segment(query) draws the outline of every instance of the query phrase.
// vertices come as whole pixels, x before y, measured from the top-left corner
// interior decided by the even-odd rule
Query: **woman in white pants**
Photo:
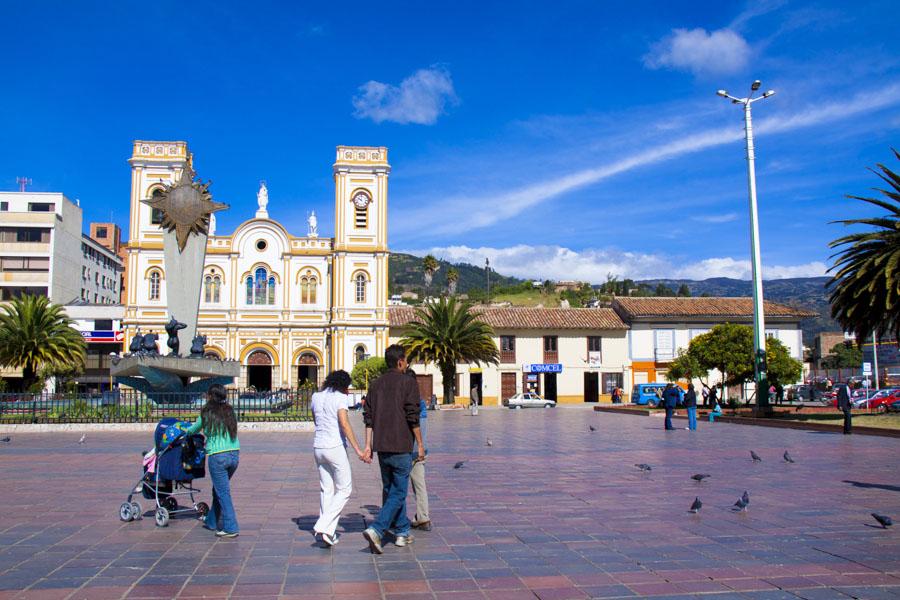
[[[361,450],[349,421],[348,412],[351,400],[347,394],[351,381],[349,374],[341,369],[328,374],[321,390],[312,395],[311,407],[315,423],[314,452],[319,474],[320,486],[320,515],[314,526],[314,534],[328,546],[334,546],[338,541],[336,530],[341,512],[349,498],[352,490],[351,470],[346,450],[346,443],[350,444],[360,459],[367,463],[371,462],[371,450]]]

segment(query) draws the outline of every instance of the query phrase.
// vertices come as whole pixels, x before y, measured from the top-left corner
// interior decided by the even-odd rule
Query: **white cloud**
[[[733,213],[729,213],[718,215],[696,216],[691,218],[692,220],[705,223],[720,224],[735,221],[738,217],[737,213],[731,212]]]
[[[666,67],[693,72],[696,75],[737,73],[746,65],[750,57],[751,48],[741,35],[730,29],[724,29],[708,32],[702,28],[690,29],[674,29],[672,33],[655,44],[644,58],[644,64],[648,67],[654,69]]]
[[[645,150],[620,158],[615,161],[500,192],[486,191],[478,195],[458,195],[442,198],[440,206],[426,205],[406,211],[398,216],[395,222],[397,231],[409,238],[424,236],[451,235],[489,226],[520,214],[549,200],[624,173],[670,159],[742,140],[744,136],[742,129],[731,126],[702,131],[667,142],[658,143]],[[900,103],[900,83],[892,83],[880,89],[863,91],[848,100],[814,105],[793,113],[761,119],[755,129],[764,134],[782,133],[846,119],[862,113],[876,111]]]
[[[475,248],[460,245],[404,251],[420,256],[432,254],[449,262],[482,265],[485,258],[489,258],[493,269],[504,275],[543,280],[576,280],[602,284],[610,273],[618,278],[643,279],[667,278],[700,280],[715,277],[726,277],[749,280],[751,276],[750,260],[738,260],[728,257],[709,258],[691,263],[687,263],[663,255],[628,252],[609,249],[586,249],[578,251],[555,245],[538,246],[518,245],[504,248],[482,247]],[[814,261],[805,264],[763,266],[764,279],[823,276],[827,268],[823,262]]]
[[[440,66],[435,65],[427,69],[421,69],[405,79],[397,86],[376,81],[370,81],[360,87],[353,101],[355,111],[354,116],[358,118],[369,118],[378,123],[390,121],[402,124],[412,123],[427,125],[434,124],[447,106],[458,103],[449,71]]]

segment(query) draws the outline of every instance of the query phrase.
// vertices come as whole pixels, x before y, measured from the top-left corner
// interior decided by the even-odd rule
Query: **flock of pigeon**
[[[749,492],[745,490],[741,496],[733,505],[732,510],[739,512],[746,512],[750,502],[750,496]],[[871,516],[885,529],[893,525],[892,519],[888,516],[875,513],[871,513]],[[688,512],[692,514],[697,514],[701,509],[703,504],[698,495],[689,508]],[[642,472],[646,473],[652,471],[652,466],[644,462],[633,465]],[[700,483],[705,479],[711,477],[711,474],[698,473],[691,476],[692,479]],[[755,463],[762,462],[762,458],[754,451],[750,450],[751,459]],[[795,463],[795,461],[786,449],[782,458],[787,463]],[[595,427],[589,425],[590,431],[596,431]]]

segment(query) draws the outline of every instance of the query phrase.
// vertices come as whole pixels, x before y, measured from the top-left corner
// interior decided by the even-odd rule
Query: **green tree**
[[[432,282],[434,274],[440,269],[440,265],[434,256],[429,254],[423,260],[422,264],[425,283],[426,288],[430,286]]]
[[[686,284],[681,284],[677,291],[677,296],[682,297],[691,297],[691,292],[689,286]]]
[[[374,356],[372,357],[358,361],[354,366],[351,373],[351,378],[352,384],[355,389],[367,389],[369,384],[387,371],[386,363],[384,358],[380,356]]]
[[[829,271],[834,273],[827,286],[830,291],[831,315],[847,331],[853,332],[858,340],[867,340],[872,334],[900,336],[900,176],[880,162],[877,166],[881,172],[869,169],[888,185],[886,189],[874,188],[885,198],[846,196],[885,210],[887,214],[866,218],[834,221],[845,226],[864,225],[866,230],[842,236],[828,245],[837,251],[832,256],[834,262]],[[894,156],[900,160],[900,153],[893,149]]]
[[[681,350],[671,365],[666,378],[670,380],[698,378],[702,383],[707,384],[708,372],[715,369],[725,376],[723,387],[727,385],[741,385],[754,379],[753,352],[753,333],[750,326],[726,323],[715,326],[707,333],[695,337],[690,343],[687,350]],[[778,339],[768,337],[766,344],[768,377],[771,383],[789,384],[798,381],[802,373],[802,364],[791,357],[786,347]],[[724,398],[724,390],[720,398]]]
[[[66,368],[75,365],[84,366],[86,346],[81,335],[71,325],[75,322],[68,318],[60,305],[52,304],[47,297],[26,294],[3,306],[3,312],[0,316],[0,362],[3,366],[23,369],[23,387],[30,390],[38,381],[38,371],[44,367]]]
[[[862,367],[863,355],[862,350],[857,346],[853,344],[838,343],[832,348],[827,356],[822,359],[822,366],[827,369],[858,368]]]
[[[448,298],[418,308],[406,334],[399,342],[406,350],[410,361],[419,361],[425,364],[434,363],[441,373],[443,389],[443,403],[452,403],[457,363],[499,364],[499,351],[493,340],[493,329],[470,311],[468,306],[459,302],[454,298]]]
[[[450,267],[447,272],[446,276],[448,284],[448,292],[450,296],[455,295],[457,286],[459,279],[459,271],[454,267]]]
[[[658,283],[655,289],[655,296],[670,297],[675,295],[673,291],[669,287],[662,283]]]

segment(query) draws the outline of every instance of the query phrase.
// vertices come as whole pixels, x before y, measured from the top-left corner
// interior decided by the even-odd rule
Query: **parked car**
[[[868,398],[863,398],[853,401],[853,407],[861,409],[877,409],[884,413],[886,409],[881,408],[885,405],[900,399],[900,389],[896,388],[886,388],[881,390],[877,391]],[[837,402],[835,399],[834,405],[836,408]]]
[[[814,398],[814,390],[812,386],[805,384],[792,386],[788,391],[788,400],[792,402],[812,401]]]
[[[508,399],[503,401],[504,406],[507,406],[511,409],[521,409],[527,407],[539,407],[548,408],[556,406],[556,401],[542,398],[540,395],[530,392],[518,393]]]
[[[665,389],[667,384],[657,382],[655,383],[643,383],[637,384],[633,387],[632,396],[632,403],[642,405],[648,405],[655,408],[659,403],[661,396]],[[679,399],[677,405],[682,407],[683,403],[684,391],[680,386],[675,386],[679,393]]]
[[[900,412],[900,400],[895,400],[895,401],[881,405],[885,408],[885,412]]]

